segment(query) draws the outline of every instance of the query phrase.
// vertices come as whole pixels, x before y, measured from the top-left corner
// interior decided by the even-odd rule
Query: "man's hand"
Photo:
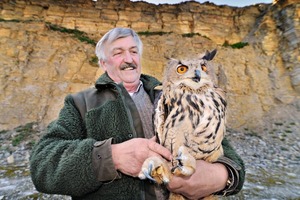
[[[126,141],[122,143],[112,145],[112,156],[116,169],[120,171],[125,174],[135,177],[137,177],[141,169],[142,165],[147,158],[153,156],[159,156],[163,157],[168,160],[171,160],[172,156],[168,149],[155,142],[155,137],[150,139],[140,138],[136,138]]]
[[[189,199],[197,199],[202,198],[208,196],[225,188],[228,177],[228,173],[226,168],[223,164],[217,163],[212,164],[202,160],[197,160],[197,164],[195,173],[190,176],[180,176],[182,177],[173,176],[170,182],[166,187],[172,192],[181,194]]]

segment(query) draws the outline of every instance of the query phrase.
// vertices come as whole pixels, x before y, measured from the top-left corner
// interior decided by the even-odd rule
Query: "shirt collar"
[[[136,90],[137,91],[131,92],[129,92],[129,93],[131,97],[134,93],[138,93],[140,89],[140,87],[144,84],[142,83],[144,82],[140,81],[139,85]]]

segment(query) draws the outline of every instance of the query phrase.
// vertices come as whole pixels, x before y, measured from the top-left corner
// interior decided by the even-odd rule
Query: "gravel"
[[[246,180],[242,191],[237,195],[230,197],[224,197],[221,199],[249,199],[258,200],[267,199],[271,200],[292,199],[300,199],[300,141],[300,130],[298,122],[283,122],[281,123],[274,123],[270,129],[259,132],[255,132],[250,130],[236,131],[229,130],[227,136],[231,142],[232,146],[236,149],[244,161],[246,168]],[[42,133],[34,123],[27,128],[19,127],[13,131],[0,131],[0,200],[15,199],[59,199],[66,200],[71,198],[67,196],[44,194],[37,192],[30,178],[29,163],[29,159],[30,151],[34,142],[38,140]],[[19,139],[22,134],[22,140]]]

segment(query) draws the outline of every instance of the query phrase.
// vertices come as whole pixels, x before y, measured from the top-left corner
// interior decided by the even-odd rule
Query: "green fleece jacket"
[[[104,74],[96,81],[95,88],[88,89],[73,95],[68,95],[65,99],[64,106],[61,110],[58,118],[48,125],[46,132],[40,140],[35,146],[30,157],[30,167],[32,180],[37,190],[44,193],[70,195],[74,199],[155,199],[151,195],[154,191],[149,191],[151,186],[150,181],[143,181],[118,172],[118,176],[112,177],[108,180],[105,180],[105,170],[97,168],[98,162],[101,166],[101,159],[95,160],[95,153],[98,147],[97,142],[102,141],[106,141],[114,143],[119,143],[137,137],[143,137],[143,131],[141,127],[141,120],[131,98],[122,85],[114,83],[106,74]],[[223,140],[223,145],[225,152],[225,156],[229,158],[234,164],[234,168],[237,169],[238,180],[237,185],[231,194],[237,193],[242,188],[244,181],[244,166],[243,162],[229,144],[227,140]],[[152,102],[154,102],[156,93],[154,88],[160,84],[158,80],[150,76],[142,75],[141,78],[145,90],[149,95]],[[107,151],[109,153],[103,156],[111,156],[111,152]],[[112,171],[114,171],[113,167],[109,166]]]

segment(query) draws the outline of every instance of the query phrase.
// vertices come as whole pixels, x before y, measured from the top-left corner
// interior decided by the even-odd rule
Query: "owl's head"
[[[174,89],[180,86],[184,86],[193,90],[197,90],[205,86],[211,87],[215,84],[213,83],[214,79],[214,72],[208,62],[213,59],[216,54],[216,49],[211,52],[207,51],[198,58],[188,59],[179,60],[171,58],[168,63],[166,67],[164,76],[163,81],[163,87],[172,87],[169,89]]]

